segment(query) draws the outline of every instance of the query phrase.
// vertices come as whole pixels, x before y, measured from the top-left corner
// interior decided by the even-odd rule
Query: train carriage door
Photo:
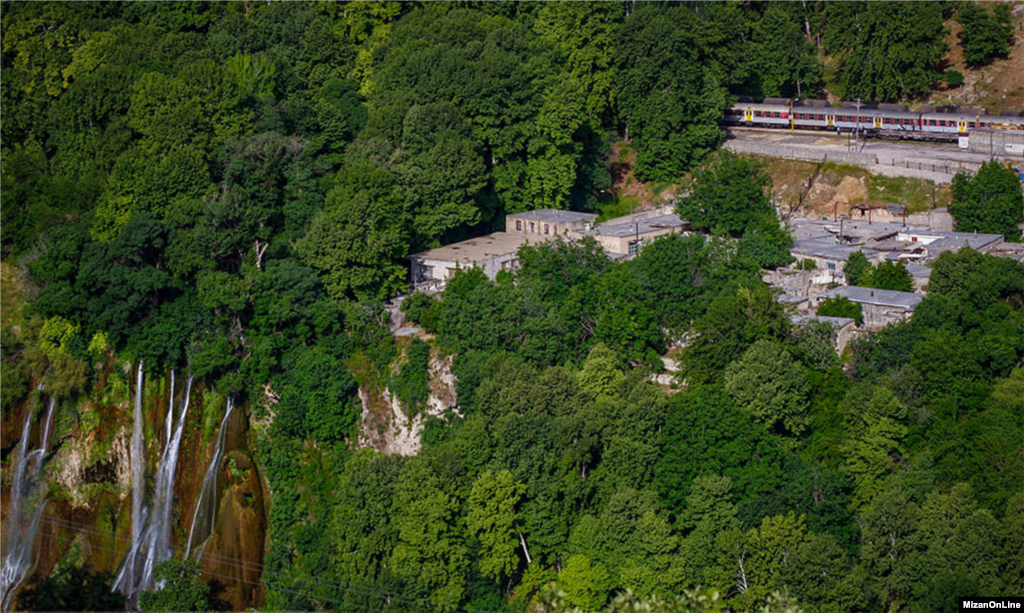
[[[752,122],[753,120],[753,111],[750,109],[745,109],[744,112],[744,121],[748,122]]]
[[[830,127],[834,126],[835,120],[835,115],[831,114],[827,114],[826,117],[826,125]]]
[[[879,116],[874,116],[873,119],[873,127],[876,129],[881,129],[882,127],[882,120],[883,118]]]
[[[957,120],[957,132],[960,133],[965,133],[967,130],[967,122],[964,120]]]

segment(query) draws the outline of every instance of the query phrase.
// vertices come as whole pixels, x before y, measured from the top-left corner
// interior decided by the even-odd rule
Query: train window
[[[947,123],[946,120],[939,120],[939,126],[942,127],[946,127]]]
[[[762,112],[760,111],[755,111],[754,114],[755,117],[760,117],[762,116]]]
[[[968,125],[969,128],[974,128],[976,127],[975,122],[969,122]]]
[[[773,115],[774,118],[780,118],[780,113],[778,112],[774,112]]]
[[[932,126],[936,126],[936,120],[933,119],[928,121],[928,125]]]
[[[886,117],[884,118],[883,119],[883,123],[886,124],[890,124],[891,122],[891,118]]]

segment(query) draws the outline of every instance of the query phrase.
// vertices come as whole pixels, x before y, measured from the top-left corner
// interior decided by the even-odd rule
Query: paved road
[[[824,160],[861,166],[873,173],[882,175],[910,177],[948,184],[958,172],[976,173],[981,164],[989,160],[989,155],[959,149],[956,143],[881,140],[877,139],[860,140],[855,144],[849,135],[838,136],[833,133],[809,131],[787,131],[759,128],[729,129],[725,146],[733,151],[792,159],[819,161]]]
[[[748,141],[807,146],[838,152],[856,151],[873,154],[881,165],[903,164],[905,160],[920,160],[977,163],[989,161],[990,156],[959,149],[956,143],[923,142],[909,141],[893,141],[874,139],[860,139],[857,149],[853,149],[853,138],[847,135],[838,136],[830,132],[797,131],[793,132],[764,129],[729,129],[728,133],[730,138]]]

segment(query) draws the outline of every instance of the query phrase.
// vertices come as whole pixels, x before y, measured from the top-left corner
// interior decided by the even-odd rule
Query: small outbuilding
[[[861,305],[864,317],[863,324],[867,327],[874,328],[883,326],[910,318],[918,304],[923,300],[923,296],[917,293],[852,286],[842,286],[827,291],[817,296],[815,306],[824,300],[831,297],[845,297],[852,301]]]

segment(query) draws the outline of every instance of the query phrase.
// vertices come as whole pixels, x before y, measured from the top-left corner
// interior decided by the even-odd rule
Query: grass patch
[[[631,214],[641,209],[641,202],[639,197],[635,195],[630,195],[620,196],[615,193],[611,193],[607,202],[603,202],[599,205],[597,210],[598,214],[597,222],[601,222]]]
[[[0,302],[0,325],[7,326],[20,326],[22,322],[22,310],[26,301],[24,282],[26,281],[18,268],[8,261],[0,262]]]
[[[935,208],[948,206],[951,201],[951,191],[948,185],[937,185],[932,182],[919,179],[904,177],[889,177],[877,175],[870,175],[867,184],[870,200],[876,202],[891,202],[905,205],[910,213],[921,212]]]

